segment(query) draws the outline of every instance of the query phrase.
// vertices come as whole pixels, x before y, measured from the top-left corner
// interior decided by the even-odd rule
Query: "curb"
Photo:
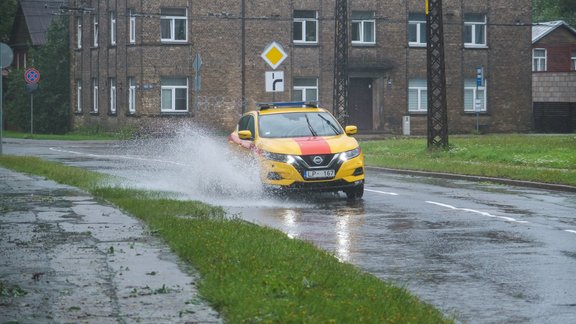
[[[395,169],[382,167],[366,166],[365,169],[376,171],[382,171],[391,173],[408,175],[441,178],[472,181],[479,182],[492,182],[502,184],[526,187],[569,192],[576,192],[576,186],[546,183],[500,178],[480,176],[466,175],[454,174],[437,172],[421,171],[417,170]]]

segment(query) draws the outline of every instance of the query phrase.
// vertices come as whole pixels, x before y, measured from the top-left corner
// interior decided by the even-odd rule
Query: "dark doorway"
[[[372,107],[373,99],[373,93],[372,89],[373,83],[373,79],[369,78],[350,78],[349,99],[349,124],[357,126],[359,130],[373,130],[373,111]]]

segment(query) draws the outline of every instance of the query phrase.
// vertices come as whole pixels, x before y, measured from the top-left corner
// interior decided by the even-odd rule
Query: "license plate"
[[[310,170],[305,172],[305,177],[308,179],[323,178],[327,178],[334,177],[335,175],[335,170]]]

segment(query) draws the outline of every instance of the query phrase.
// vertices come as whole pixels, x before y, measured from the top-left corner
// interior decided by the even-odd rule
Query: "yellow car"
[[[261,179],[266,188],[277,189],[323,191],[343,191],[349,199],[358,199],[363,196],[365,175],[363,154],[356,139],[349,137],[358,131],[356,126],[346,126],[344,130],[336,119],[327,110],[302,102],[259,104],[260,110],[245,113],[239,121],[236,128],[229,136],[229,142],[257,155],[261,165]]]

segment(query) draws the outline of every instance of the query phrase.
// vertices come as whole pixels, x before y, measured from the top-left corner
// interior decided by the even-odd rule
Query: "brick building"
[[[533,47],[533,75],[534,127],[537,132],[551,132],[570,133],[576,131],[576,29],[570,26],[563,21],[553,21],[534,24],[532,37]]]
[[[249,0],[163,0],[153,1],[131,0],[71,0],[70,6],[73,13],[71,21],[71,77],[73,124],[77,126],[97,124],[109,129],[118,129],[128,125],[144,126],[160,121],[195,120],[220,130],[231,130],[241,111],[255,109],[255,103],[264,101],[319,100],[321,107],[332,108],[334,66],[334,0],[291,0],[287,1]],[[450,133],[466,133],[474,131],[477,123],[492,132],[523,132],[531,129],[531,2],[527,0],[445,0],[443,4],[449,128]],[[426,52],[424,0],[349,0],[349,31],[350,123],[358,126],[361,132],[373,131],[391,134],[402,134],[405,117],[410,116],[410,134],[426,134]],[[274,70],[260,56],[271,41],[281,45],[288,58]],[[284,72],[284,92],[265,92],[265,75],[267,71]],[[485,78],[482,87],[476,87],[476,68],[482,66]],[[199,71],[195,71],[194,60],[199,55],[203,61]],[[201,77],[200,88],[196,84],[196,72]]]

